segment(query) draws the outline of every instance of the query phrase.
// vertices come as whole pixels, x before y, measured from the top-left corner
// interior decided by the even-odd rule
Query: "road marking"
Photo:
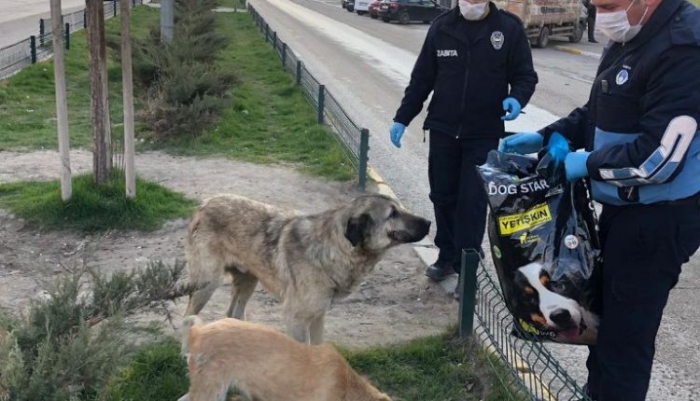
[[[555,46],[554,48],[559,51],[570,53],[570,54],[581,55],[597,59],[600,59],[601,55],[597,53],[584,51],[572,47],[564,46]]]

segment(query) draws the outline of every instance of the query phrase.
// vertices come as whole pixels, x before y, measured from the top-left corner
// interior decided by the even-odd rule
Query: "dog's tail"
[[[201,326],[203,323],[199,317],[195,315],[191,315],[184,318],[182,322],[181,333],[182,351],[183,355],[187,355],[189,352],[189,345],[191,329],[195,327]]]

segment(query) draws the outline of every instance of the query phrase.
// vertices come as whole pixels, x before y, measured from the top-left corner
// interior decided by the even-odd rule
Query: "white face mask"
[[[473,21],[481,19],[484,17],[488,8],[488,2],[475,4],[472,4],[464,0],[459,0],[458,4],[462,15],[467,20]]]
[[[596,16],[596,24],[599,29],[614,42],[625,43],[633,39],[640,31],[642,27],[641,23],[644,19],[648,11],[648,7],[646,8],[642,17],[637,25],[631,26],[627,13],[634,3],[634,0],[627,9],[628,10],[608,13],[598,13]]]

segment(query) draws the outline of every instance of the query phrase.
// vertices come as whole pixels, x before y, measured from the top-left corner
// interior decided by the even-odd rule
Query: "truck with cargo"
[[[531,44],[535,47],[542,48],[546,47],[553,36],[566,37],[571,43],[578,43],[581,39],[586,28],[587,20],[587,11],[581,0],[492,0],[498,8],[508,11],[517,16],[521,19]]]

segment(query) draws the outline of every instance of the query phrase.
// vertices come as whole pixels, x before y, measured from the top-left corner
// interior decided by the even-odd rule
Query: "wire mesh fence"
[[[0,79],[6,78],[18,72],[23,68],[27,66],[51,57],[53,53],[52,19],[39,19],[39,33],[9,46],[0,48]],[[67,49],[70,42],[70,33],[84,29],[86,25],[85,10],[80,10],[69,14],[62,15],[62,33]],[[119,14],[119,1],[104,1],[104,9],[105,19],[111,18]],[[130,2],[132,7],[143,4],[143,0],[124,0]]]
[[[249,3],[248,10],[256,25],[264,37],[266,42],[270,43],[280,59],[282,66],[294,75],[297,83],[303,90],[305,97],[317,112],[318,123],[330,127],[344,154],[357,173],[359,187],[364,191],[367,178],[367,169],[369,146],[369,130],[361,127],[353,121],[332,94],[304,67],[303,63],[288,45],[279,38],[277,34]]]
[[[470,323],[475,322],[473,335],[494,357],[489,362],[503,384],[514,391],[511,400],[556,401],[591,401],[580,386],[566,371],[546,347],[544,343],[532,335],[523,331],[514,323],[513,316],[508,309],[500,287],[494,280],[477,252],[470,250],[466,252],[462,259],[465,283],[474,280],[476,289],[473,305],[463,306],[469,302],[469,296],[461,301],[460,310],[462,318]],[[473,256],[467,257],[467,252]]]
[[[0,78],[1,78],[11,75],[32,63],[32,50],[31,39],[29,38],[2,48],[0,48]]]

